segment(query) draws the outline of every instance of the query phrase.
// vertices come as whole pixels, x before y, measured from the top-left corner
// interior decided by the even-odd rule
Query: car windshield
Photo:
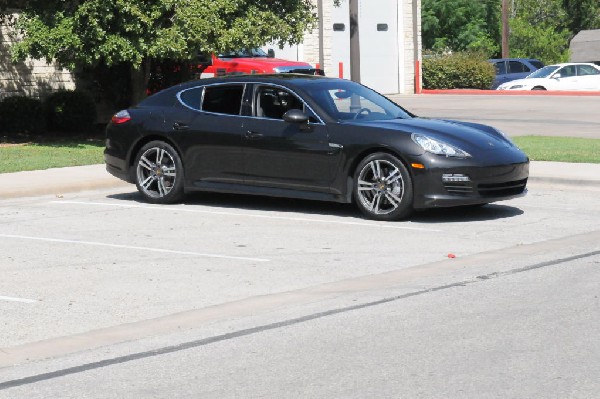
[[[527,78],[546,78],[553,74],[559,67],[557,66],[547,66],[538,70],[527,76]]]
[[[351,81],[345,80],[336,80],[328,81],[314,80],[304,84],[303,87],[330,117],[341,122],[358,120],[371,121],[376,120],[407,119],[413,117],[410,113],[380,94],[366,87]]]
[[[251,49],[242,49],[237,51],[233,51],[219,54],[218,57],[221,58],[241,58],[264,57],[268,57],[267,53],[265,53],[262,49],[258,48]]]

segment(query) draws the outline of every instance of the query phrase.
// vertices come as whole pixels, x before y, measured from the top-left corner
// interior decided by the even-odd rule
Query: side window
[[[202,104],[202,111],[232,115],[239,115],[241,107],[243,94],[244,90],[244,86],[240,84],[234,85],[225,85],[209,86],[205,88],[204,97]]]
[[[578,68],[578,75],[582,76],[591,75],[600,75],[600,71],[593,67],[588,65],[579,65]]]
[[[255,115],[258,117],[273,119],[281,119],[286,112],[292,109],[304,110],[304,104],[293,94],[286,90],[277,87],[263,86],[259,86],[255,93]]]
[[[542,62],[535,60],[530,60],[530,62],[535,68],[540,69],[544,67],[544,64]]]
[[[340,120],[365,119],[386,119],[386,111],[381,107],[370,100],[358,94],[339,90],[327,90],[336,113]]]
[[[198,87],[182,91],[179,95],[180,101],[186,106],[195,110],[199,110],[200,109],[202,94],[203,87]]]
[[[576,66],[574,65],[570,65],[572,66],[568,66],[564,67],[558,71],[558,73],[559,77],[564,78],[572,77],[576,76]]]
[[[524,64],[518,61],[509,61],[509,73],[517,73],[530,72],[530,69]]]
[[[496,69],[496,74],[499,75],[506,74],[506,65],[504,61],[500,61],[502,62],[498,62],[494,63],[495,71]]]

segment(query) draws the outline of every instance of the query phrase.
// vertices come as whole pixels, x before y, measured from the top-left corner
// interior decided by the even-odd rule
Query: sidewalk
[[[97,189],[122,187],[127,190],[135,190],[135,186],[124,182],[106,172],[104,164],[87,166],[59,168],[37,171],[0,174],[0,199],[46,195],[60,195],[66,193]],[[556,184],[584,186],[594,186],[600,188],[600,164],[585,164],[533,161],[530,166],[530,182],[540,182]]]

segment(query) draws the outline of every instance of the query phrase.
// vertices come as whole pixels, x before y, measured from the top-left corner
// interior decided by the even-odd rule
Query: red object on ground
[[[453,258],[451,259],[456,258],[456,255],[451,253],[450,253],[446,256],[448,256],[448,258]]]

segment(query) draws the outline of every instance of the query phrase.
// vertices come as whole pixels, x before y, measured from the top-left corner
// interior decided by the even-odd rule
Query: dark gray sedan
[[[493,127],[472,123],[418,118],[373,90],[348,80],[302,75],[281,74],[237,76],[193,81],[169,88],[146,99],[135,107],[118,112],[107,127],[105,158],[108,172],[134,184],[146,200],[153,203],[170,203],[182,200],[186,191],[209,191],[252,194],[354,203],[369,218],[380,220],[395,220],[407,217],[414,209],[484,204],[525,195],[528,175],[529,158],[503,134]]]

